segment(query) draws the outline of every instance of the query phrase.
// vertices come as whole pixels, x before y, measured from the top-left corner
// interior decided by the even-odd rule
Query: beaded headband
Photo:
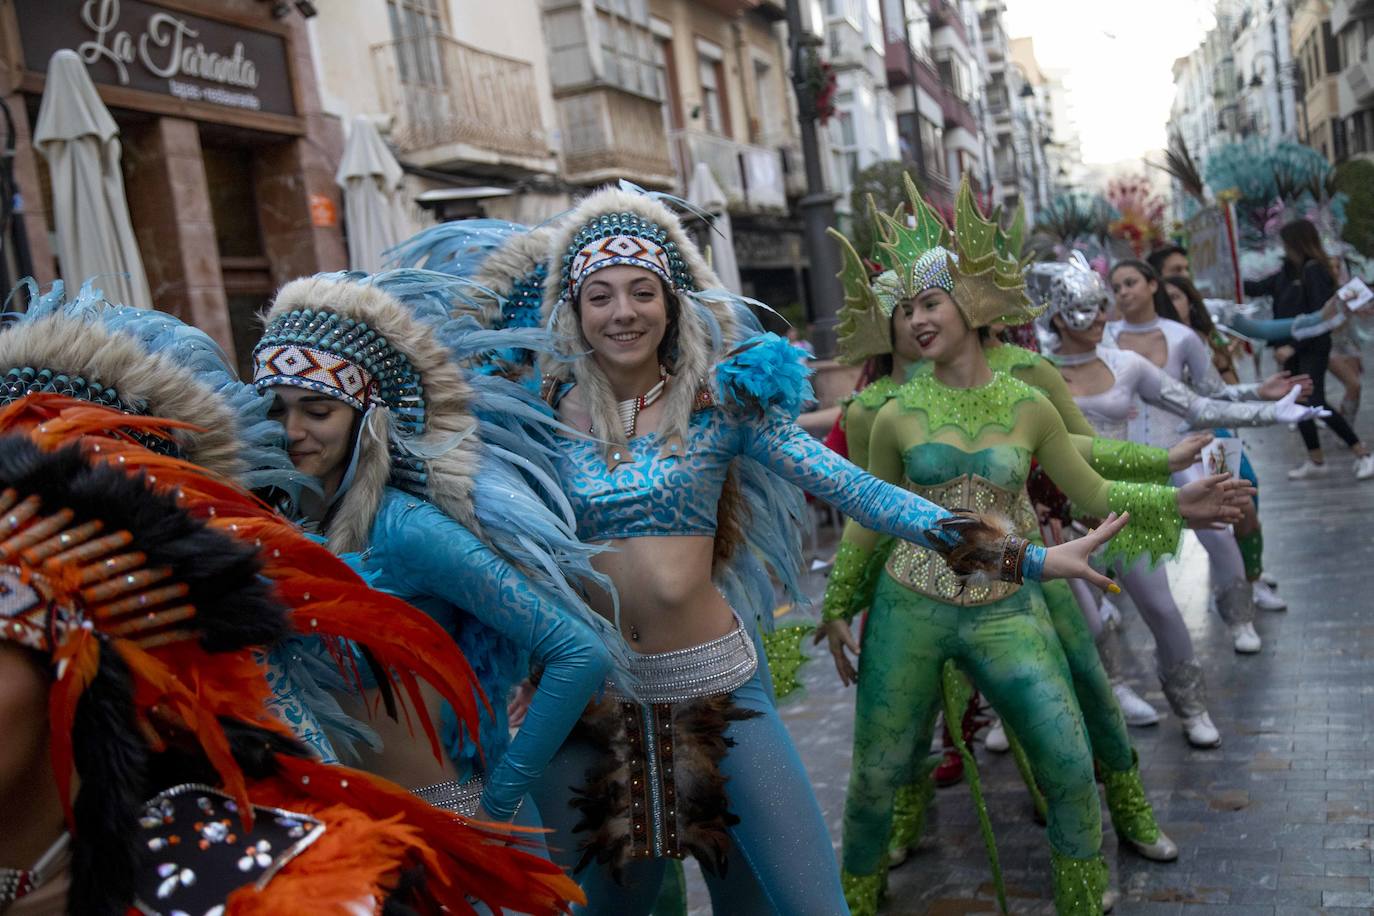
[[[686,262],[667,229],[634,213],[621,212],[598,215],[575,233],[563,257],[560,298],[565,301],[575,301],[585,280],[597,270],[616,265],[630,265],[649,270],[659,276],[674,291],[696,291],[696,285]]]
[[[97,379],[89,379],[59,369],[24,367],[11,367],[0,381],[0,406],[11,404],[31,394],[56,394],[88,402],[132,415],[146,415],[147,411],[120,398],[116,389],[104,385]],[[131,429],[123,433],[150,451],[174,457],[182,457],[176,440]]]
[[[8,536],[0,545],[0,637],[48,654],[55,650],[71,631],[84,627],[132,641],[144,649],[195,636],[193,632],[176,626],[194,616],[195,608],[184,601],[190,589],[184,583],[170,581],[170,569],[148,567],[145,553],[126,549],[134,539],[128,531],[105,532],[99,520],[73,525],[73,512],[65,508],[49,515],[40,515],[40,498],[33,495],[21,501],[13,488],[0,493],[0,532]]]
[[[400,437],[417,437],[424,434],[426,411],[421,379],[405,355],[393,347],[379,332],[362,322],[325,309],[306,308],[290,311],[272,320],[254,351],[254,386],[261,392],[278,385],[302,388],[337,399],[363,412],[380,405],[389,409],[394,430]],[[405,453],[391,443],[392,483],[406,491],[423,493],[426,476],[423,460]]]

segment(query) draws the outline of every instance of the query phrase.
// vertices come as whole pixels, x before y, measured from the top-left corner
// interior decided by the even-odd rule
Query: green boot
[[[889,842],[889,868],[896,867],[905,861],[910,851],[916,847],[924,831],[927,811],[934,797],[933,781],[928,774],[899,788],[894,796],[893,819]]]
[[[1110,872],[1101,854],[1085,859],[1077,859],[1066,856],[1052,849],[1054,899],[1057,916],[1101,916]]]
[[[884,891],[886,880],[885,870],[870,875],[856,876],[842,869],[841,876],[843,892],[852,916],[876,916],[879,901]]]
[[[1113,771],[1102,765],[1100,769],[1110,816],[1118,837],[1146,859],[1162,862],[1175,861],[1178,856],[1178,846],[1159,828],[1139,775],[1137,757],[1133,766],[1127,771]]]

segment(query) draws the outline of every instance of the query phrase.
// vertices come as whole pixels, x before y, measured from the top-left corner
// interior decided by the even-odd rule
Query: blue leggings
[[[755,676],[732,695],[740,706],[761,713],[755,718],[730,723],[726,735],[734,741],[722,764],[732,811],[741,819],[730,831],[732,846],[723,878],[703,870],[715,914],[847,915],[835,853],[806,772],[765,686],[766,668],[762,666]],[[532,792],[543,816],[551,859],[569,871],[580,860],[579,844],[585,835],[572,832],[581,815],[569,805],[571,788],[586,784],[585,775],[599,754],[591,745],[570,738],[560,749]],[[624,885],[616,884],[608,868],[594,862],[573,876],[587,895],[588,904],[574,911],[587,916],[640,916],[651,913],[667,864],[667,859],[635,859],[623,870]]]

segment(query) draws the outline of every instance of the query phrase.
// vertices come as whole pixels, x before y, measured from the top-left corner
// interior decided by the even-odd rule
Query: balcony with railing
[[[1370,36],[1361,47],[1361,53],[1357,59],[1348,61],[1340,73],[1337,83],[1338,115],[1343,118],[1350,117],[1360,110],[1374,105],[1374,36]]]
[[[534,68],[530,63],[479,50],[439,33],[372,45],[371,55],[384,110],[394,117],[389,139],[423,166],[468,161],[513,165],[535,172],[552,172],[556,167],[541,118]]]
[[[733,211],[763,212],[768,211],[786,212],[789,187],[805,187],[800,155],[795,156],[795,168],[785,168],[785,157],[789,147],[768,147],[742,143],[717,135],[690,129],[671,131],[669,138],[679,178],[679,188],[684,191],[698,163],[705,163],[725,194],[729,208]]]
[[[674,185],[674,161],[665,132],[663,103],[654,99],[606,85],[594,86],[559,95],[556,99],[563,142],[565,177],[574,184],[591,185],[622,178],[656,189],[665,189]]]

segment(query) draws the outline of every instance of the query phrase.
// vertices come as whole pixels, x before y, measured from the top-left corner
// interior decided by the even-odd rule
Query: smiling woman
[[[281,423],[287,434],[288,454],[297,470],[320,481],[326,503],[332,502],[344,477],[362,416],[360,412],[337,399],[303,389],[283,387],[276,390],[269,417]]]

